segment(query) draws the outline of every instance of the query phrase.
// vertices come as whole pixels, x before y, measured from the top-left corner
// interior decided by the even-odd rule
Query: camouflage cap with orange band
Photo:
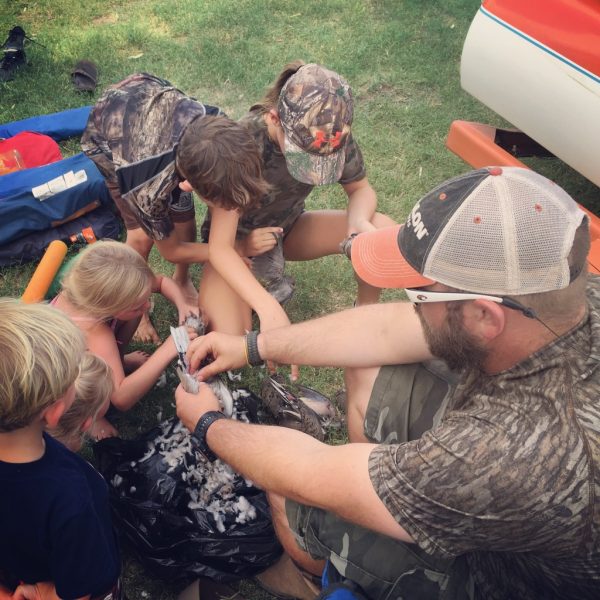
[[[345,148],[353,117],[353,100],[350,88],[346,80],[336,73],[316,64],[306,64],[287,80],[280,94],[277,109],[285,135],[284,153],[289,172],[296,179],[302,182],[314,185],[333,183],[340,179],[345,163]]]

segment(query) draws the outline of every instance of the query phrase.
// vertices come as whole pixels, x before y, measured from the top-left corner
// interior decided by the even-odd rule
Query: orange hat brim
[[[351,260],[355,271],[359,278],[368,284],[378,288],[412,288],[426,286],[436,282],[423,276],[408,263],[400,251],[398,244],[398,235],[402,226],[398,225],[356,235],[352,242],[351,251]]]

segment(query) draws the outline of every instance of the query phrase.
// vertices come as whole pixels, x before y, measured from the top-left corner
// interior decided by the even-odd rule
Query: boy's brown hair
[[[268,192],[269,186],[262,176],[262,161],[257,144],[249,132],[240,124],[224,116],[207,116],[197,118],[187,126],[179,142],[176,153],[176,168],[181,177],[187,180],[193,188],[203,199],[227,210],[237,209],[242,211],[256,203]]]
[[[79,372],[79,366],[85,347],[83,334],[67,316],[50,306],[41,304],[26,304],[10,298],[1,298],[0,306],[0,434],[26,427],[47,408],[63,396],[73,384]]]

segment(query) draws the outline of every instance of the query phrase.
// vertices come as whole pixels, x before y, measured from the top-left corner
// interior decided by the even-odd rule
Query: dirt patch
[[[97,17],[92,20],[92,23],[95,25],[114,24],[118,22],[119,18],[118,13],[108,13],[108,14]]]

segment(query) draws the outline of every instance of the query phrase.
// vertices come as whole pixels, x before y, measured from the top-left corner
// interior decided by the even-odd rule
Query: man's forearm
[[[301,364],[318,366],[365,367],[417,362],[431,358],[418,317],[409,303],[390,303],[365,306],[336,313],[289,327],[276,329],[258,335],[258,350],[263,359],[286,364]]]
[[[300,432],[280,427],[251,425],[225,419],[216,421],[208,430],[207,439],[209,447],[223,460],[263,489],[306,504],[334,512],[345,519],[404,541],[413,541],[404,529],[396,522],[378,497],[371,483],[368,470],[368,458],[374,446],[370,444],[352,444],[344,446],[328,446]]]

